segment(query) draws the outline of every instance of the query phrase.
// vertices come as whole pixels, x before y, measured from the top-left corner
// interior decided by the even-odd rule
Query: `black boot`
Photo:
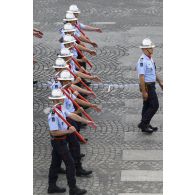
[[[64,170],[64,169],[60,167],[58,171],[58,174],[66,174],[66,170]]]
[[[80,159],[81,158],[85,157],[85,154],[81,153],[80,155]]]
[[[48,191],[49,194],[54,193],[62,193],[66,192],[66,189],[65,188],[61,188],[57,186],[56,187],[56,183],[55,185],[49,185],[47,193]]]
[[[89,171],[83,169],[82,166],[78,166],[80,167],[76,167],[76,176],[78,177],[87,176],[93,173],[92,172],[91,170]]]
[[[143,132],[149,133],[153,133],[153,130],[149,129],[149,126],[145,124],[142,122],[138,124],[138,129],[139,127],[142,131]]]
[[[81,189],[76,186],[74,188],[70,188],[69,193],[69,195],[83,195],[84,194],[88,192],[84,189]]]
[[[156,131],[158,130],[158,127],[154,127],[149,124],[148,128],[149,126],[149,129],[153,129],[151,130]]]

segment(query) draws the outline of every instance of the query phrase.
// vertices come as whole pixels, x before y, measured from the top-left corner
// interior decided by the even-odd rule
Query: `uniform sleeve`
[[[50,130],[51,131],[55,130],[59,130],[58,124],[58,120],[56,116],[55,115],[51,115],[51,113],[48,118],[48,122]]]
[[[65,114],[68,118],[69,117],[71,113],[69,111],[65,110]]]
[[[142,58],[138,61],[137,65],[137,69],[138,75],[142,75],[141,74],[145,75],[146,69],[146,64]]]
[[[61,49],[65,48],[64,44],[62,43],[61,42],[60,47]]]
[[[78,72],[75,68],[73,71],[74,74],[77,74]]]
[[[80,37],[81,35],[81,34],[77,29],[74,33],[74,34],[76,37]]]
[[[60,27],[59,32],[62,37],[65,35],[63,31],[63,28],[61,28]]]
[[[81,29],[83,29],[87,26],[83,24],[84,23],[79,23]]]
[[[75,100],[77,97],[73,94],[71,94],[72,99]]]

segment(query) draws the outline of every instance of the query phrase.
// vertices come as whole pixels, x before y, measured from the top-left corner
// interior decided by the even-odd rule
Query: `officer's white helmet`
[[[62,89],[53,89],[51,93],[51,97],[50,95],[49,99],[64,99],[67,97],[65,96],[64,96],[62,91],[60,90]]]
[[[66,44],[71,43],[75,43],[76,42],[75,38],[70,35],[65,35],[64,37],[63,35],[63,40],[64,42],[62,43]]]
[[[144,40],[143,38],[142,45],[141,44],[140,48],[154,48],[155,46],[149,38],[145,38]]]
[[[78,5],[72,5],[68,8],[70,9],[66,12],[71,13],[71,12],[74,13],[81,13],[81,12],[77,6]]]
[[[67,66],[67,65],[64,59],[60,58],[57,58],[55,62],[55,66],[54,64],[53,68],[66,68]]]
[[[64,21],[74,21],[78,20],[73,13],[66,13],[66,15],[65,19],[62,20]]]
[[[75,32],[77,30],[71,25],[73,24],[67,23],[64,25],[64,27],[62,31],[65,32]]]
[[[59,54],[58,57],[72,57],[73,55],[68,48],[62,48],[60,52],[60,56]]]
[[[68,70],[63,70],[60,74],[58,78],[56,79],[61,80],[66,80],[73,81],[74,79],[74,78],[70,73]]]

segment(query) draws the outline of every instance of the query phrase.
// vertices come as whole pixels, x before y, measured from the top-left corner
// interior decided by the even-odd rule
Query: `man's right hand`
[[[148,98],[148,94],[145,90],[143,93],[142,91],[142,96],[144,101],[146,101]]]
[[[74,126],[70,126],[68,130],[67,129],[68,134],[71,134],[75,132],[76,130]]]

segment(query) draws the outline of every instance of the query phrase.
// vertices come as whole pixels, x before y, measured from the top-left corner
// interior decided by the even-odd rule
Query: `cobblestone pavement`
[[[47,179],[50,162],[51,149],[48,132],[47,115],[43,114],[43,109],[51,105],[47,98],[50,92],[46,84],[54,74],[54,70],[51,67],[54,63],[60,47],[58,41],[59,37],[58,30],[62,25],[61,21],[70,5],[74,3],[82,10],[81,19],[84,23],[92,24],[103,29],[103,33],[87,33],[91,39],[96,41],[99,46],[96,57],[89,57],[94,65],[92,71],[97,74],[103,79],[103,83],[91,85],[93,89],[97,94],[97,98],[90,101],[103,105],[103,109],[101,113],[97,113],[91,110],[87,111],[95,120],[98,127],[96,131],[88,127],[82,131],[83,135],[89,138],[89,143],[81,146],[83,153],[87,154],[83,161],[84,167],[89,167],[94,170],[92,178],[77,178],[78,185],[87,189],[89,195],[131,195],[142,195],[149,194],[158,195],[162,194],[163,183],[161,177],[163,168],[162,155],[163,142],[162,139],[163,117],[162,119],[163,108],[162,101],[163,95],[158,86],[157,91],[160,103],[160,107],[151,124],[160,126],[160,130],[151,136],[143,135],[137,127],[140,117],[140,112],[142,105],[142,100],[137,86],[138,81],[135,69],[135,65],[141,53],[138,47],[144,37],[150,37],[158,47],[155,50],[154,58],[157,66],[157,71],[162,79],[163,69],[163,64],[162,57],[163,53],[162,32],[162,8],[163,4],[161,0],[79,0],[34,0],[34,27],[41,29],[44,33],[44,38],[40,39],[34,38],[34,53],[38,63],[34,65],[34,80],[40,81],[34,88],[33,94],[34,100],[34,174],[34,195],[43,195],[47,194]],[[59,186],[66,186],[66,176],[59,176]],[[126,156],[126,152],[131,154]]]

